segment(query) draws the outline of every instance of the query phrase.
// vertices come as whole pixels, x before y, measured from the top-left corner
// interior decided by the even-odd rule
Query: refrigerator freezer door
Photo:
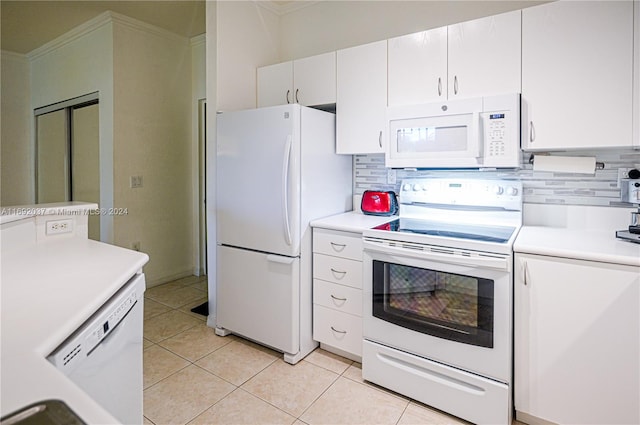
[[[299,256],[300,249],[300,105],[284,105],[267,108],[223,113],[217,116],[217,236],[217,243],[287,256]]]
[[[289,354],[296,354],[299,350],[299,266],[300,259],[261,253],[223,246],[217,246],[217,262],[226,266],[218,268],[217,281],[217,294],[218,298],[216,326],[225,329]]]

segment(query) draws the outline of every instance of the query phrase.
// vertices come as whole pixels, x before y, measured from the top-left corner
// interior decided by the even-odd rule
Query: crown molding
[[[110,14],[113,22],[130,28],[177,42],[186,44],[190,41],[188,38],[177,34],[154,25],[117,13],[110,11],[104,12]]]
[[[104,12],[94,18],[76,27],[64,34],[50,41],[26,54],[29,60],[34,60],[68,44],[112,22],[111,16],[111,12]]]
[[[6,50],[0,50],[0,53],[3,59],[8,59],[17,61],[21,61],[28,62],[28,57],[24,54],[19,53]]]
[[[181,43],[187,44],[189,39],[164,29],[130,17],[111,11],[107,11],[100,14],[94,18],[76,27],[64,34],[26,54],[26,57],[30,60],[34,60],[68,44],[109,24],[118,24],[135,30],[162,37],[166,39]]]
[[[278,2],[270,0],[253,0],[257,5],[274,13],[279,16],[282,16],[305,8],[316,4],[321,2],[319,0],[295,0],[284,2],[280,2],[281,4]]]

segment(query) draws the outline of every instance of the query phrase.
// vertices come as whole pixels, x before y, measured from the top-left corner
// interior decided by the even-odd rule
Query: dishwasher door
[[[142,362],[143,350],[143,305],[145,286],[144,274],[138,274],[131,279],[106,303],[59,347],[47,359],[52,363],[121,423],[126,424],[141,424],[143,420],[143,366]]]

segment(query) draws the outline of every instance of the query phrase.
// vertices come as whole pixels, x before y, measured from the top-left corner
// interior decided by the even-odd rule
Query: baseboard
[[[193,270],[187,270],[182,272],[157,278],[149,279],[147,275],[146,284],[147,288],[156,286],[189,276],[193,276]]]

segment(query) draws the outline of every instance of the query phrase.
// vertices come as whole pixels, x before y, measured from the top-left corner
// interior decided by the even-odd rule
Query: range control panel
[[[491,208],[516,211],[522,211],[522,182],[515,180],[491,179],[478,180],[474,179],[430,178],[420,178],[418,179],[407,179],[403,180],[399,194],[400,204],[426,204]]]

